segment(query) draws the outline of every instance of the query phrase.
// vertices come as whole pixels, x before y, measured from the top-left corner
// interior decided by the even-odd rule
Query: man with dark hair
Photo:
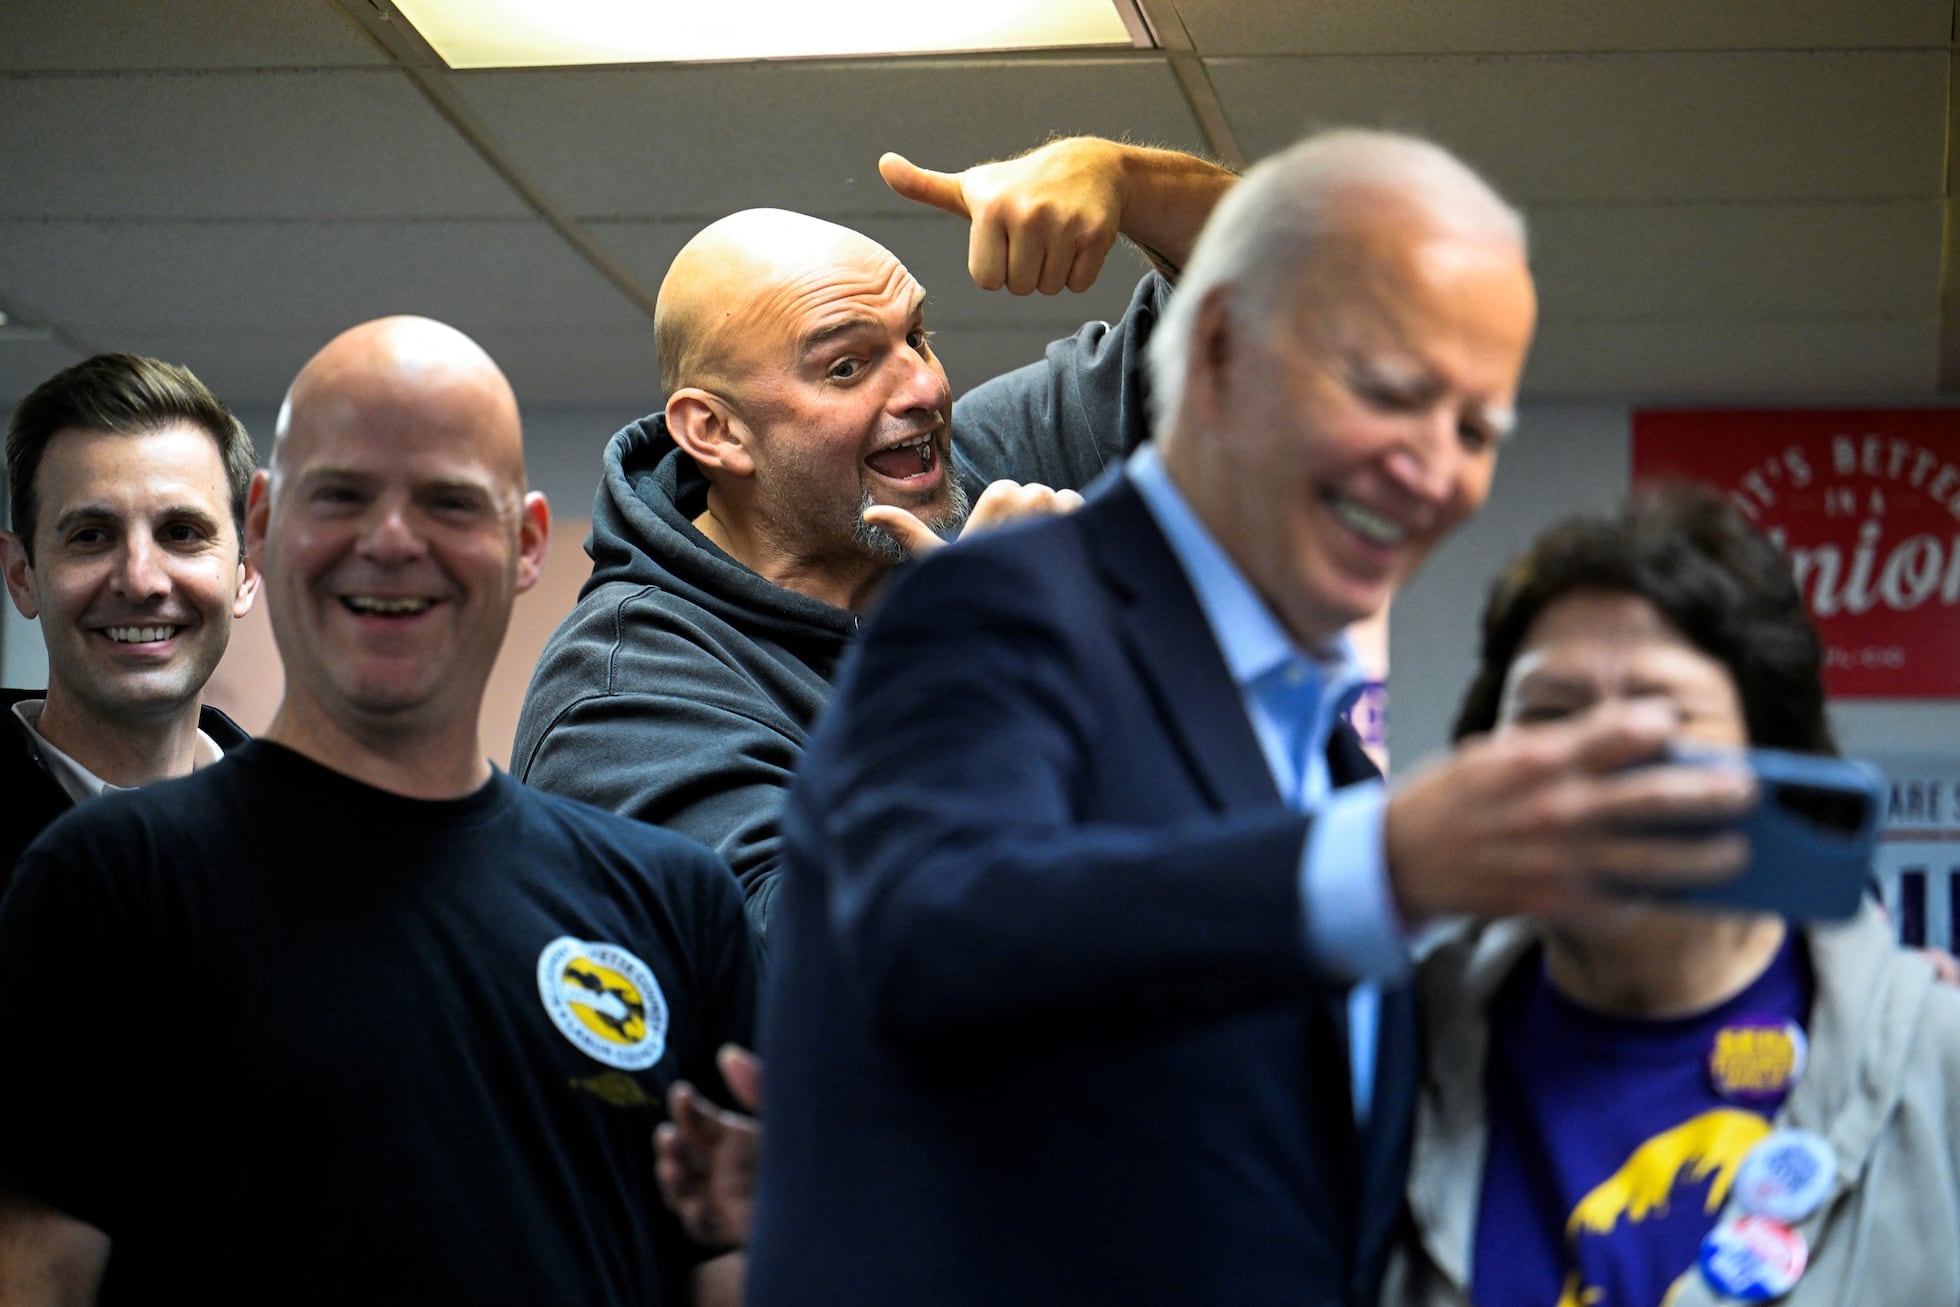
[[[519,785],[487,763],[477,734],[481,698],[517,595],[536,583],[550,522],[543,496],[526,490],[517,402],[496,364],[462,333],[423,318],[387,318],[345,331],[302,368],[282,410],[268,468],[252,480],[245,522],[287,679],[266,735],[191,776],[93,802],[53,824],[23,855],[0,916],[0,1292],[8,1307],[107,1300],[216,1304],[397,1302],[683,1304],[715,1274],[659,1206],[648,1134],[668,1083],[682,1074],[714,1084],[714,1048],[752,1029],[753,972],[739,889],[713,854],[690,840]]]
[[[1420,964],[1417,986],[1427,1045],[1409,1193],[1411,1219],[1385,1301],[1451,1307],[1480,1303],[1609,1303],[1648,1307],[1776,1298],[1784,1303],[1907,1307],[1960,1300],[1960,1207],[1960,993],[1936,984],[1924,960],[1899,952],[1874,905],[1843,927],[1798,926],[1770,913],[1721,913],[1629,901],[1617,918],[1593,923],[1515,919],[1464,929]],[[1785,556],[1712,490],[1675,486],[1639,495],[1619,514],[1575,520],[1543,534],[1495,582],[1483,620],[1479,668],[1461,710],[1456,734],[1499,744],[1544,723],[1581,723],[1640,701],[1666,710],[1677,738],[1706,749],[1757,746],[1834,754],[1822,680],[1822,649]]]
[[[13,530],[0,533],[0,560],[11,599],[22,616],[39,621],[49,666],[46,690],[0,690],[7,717],[0,729],[0,891],[22,849],[68,806],[104,792],[188,773],[244,742],[244,734],[220,711],[200,705],[203,688],[227,646],[232,621],[248,612],[258,588],[257,572],[243,550],[242,521],[255,455],[249,436],[223,403],[185,368],[127,354],[102,354],[66,369],[41,384],[17,406],[9,426],[5,454]]]
[[[1141,441],[1148,426],[1140,353],[1171,286],[1162,274],[1144,277],[1119,323],[1091,323],[1035,364],[966,393],[958,404],[926,328],[926,292],[888,250],[855,231],[782,210],[746,210],[709,225],[679,253],[662,284],[656,326],[665,408],[616,434],[606,450],[589,546],[595,565],[577,607],[546,646],[525,699],[512,767],[527,782],[691,835],[718,849],[745,883],[752,920],[765,931],[781,867],[777,816],[794,769],[863,613],[896,563],[940,534],[1080,501],[1072,493]],[[1091,285],[1119,232],[1173,273],[1231,173],[1187,155],[1080,137],[948,177],[887,155],[880,169],[900,194],[970,217],[969,270],[982,287],[1051,292]]]

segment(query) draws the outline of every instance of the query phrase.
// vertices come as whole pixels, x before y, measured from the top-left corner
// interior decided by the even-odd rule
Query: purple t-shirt
[[[1538,953],[1518,965],[1493,1004],[1491,1050],[1486,1073],[1490,1130],[1472,1262],[1472,1297],[1487,1307],[1583,1303],[1593,1307],[1660,1307],[1677,1278],[1693,1273],[1700,1242],[1712,1227],[1745,1156],[1767,1133],[1789,1085],[1777,1074],[1789,1042],[1783,1022],[1804,1022],[1812,991],[1808,964],[1792,933],[1766,971],[1736,997],[1701,1015],[1654,1021],[1610,1017],[1579,1007],[1552,989]],[[1709,1055],[1720,1045],[1722,1073],[1735,1093],[1718,1093]]]

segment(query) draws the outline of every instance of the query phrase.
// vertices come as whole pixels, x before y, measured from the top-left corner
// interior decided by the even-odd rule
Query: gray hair
[[[1299,284],[1298,273],[1327,237],[1353,221],[1341,213],[1343,203],[1371,193],[1415,211],[1442,233],[1526,245],[1525,219],[1470,168],[1443,147],[1416,137],[1380,130],[1342,129],[1313,135],[1256,164],[1220,202],[1203,231],[1147,349],[1156,432],[1160,435],[1179,412],[1199,306],[1220,287],[1231,296],[1233,319],[1254,329],[1271,324]]]

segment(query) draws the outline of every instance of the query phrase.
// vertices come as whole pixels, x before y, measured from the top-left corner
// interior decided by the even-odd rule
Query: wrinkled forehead
[[[808,343],[859,321],[885,321],[909,316],[922,304],[925,292],[896,258],[877,246],[870,246],[856,255],[789,273],[759,289],[745,307],[756,338],[800,353]]]
[[[762,211],[736,227],[740,235],[692,266],[690,297],[697,301],[703,336],[716,356],[753,365],[786,366],[809,338],[861,318],[884,319],[912,314],[926,293],[893,253],[859,232],[801,215]]]

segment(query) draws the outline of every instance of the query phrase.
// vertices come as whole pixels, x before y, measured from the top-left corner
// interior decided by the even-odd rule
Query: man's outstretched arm
[[[976,165],[954,174],[920,168],[902,156],[888,152],[880,161],[881,176],[900,195],[970,219],[969,272],[983,290],[1005,288],[1016,294],[1088,290],[1119,234],[1138,246],[1164,275],[1177,277],[1212,209],[1237,178],[1224,167],[1178,151],[1131,145],[1094,137],[1074,137],[1055,141],[1012,159]]]

